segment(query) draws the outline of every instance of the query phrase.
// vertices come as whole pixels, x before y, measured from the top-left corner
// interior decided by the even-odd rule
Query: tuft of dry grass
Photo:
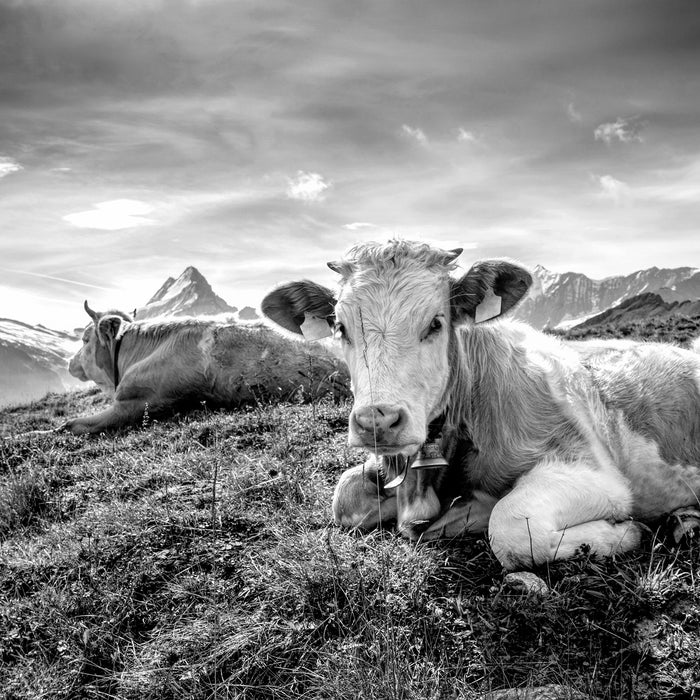
[[[386,531],[360,536],[334,528],[330,516],[331,493],[341,472],[364,458],[345,444],[348,405],[331,403],[262,405],[242,411],[214,412],[206,409],[166,421],[150,420],[137,430],[93,437],[52,434],[18,435],[24,431],[55,426],[67,416],[98,409],[103,397],[84,391],[0,413],[6,437],[0,441],[0,695],[4,698],[148,698],[401,699],[481,698],[490,691],[555,685],[602,700],[693,697],[700,685],[700,554],[694,541],[679,551],[652,534],[642,551],[602,562],[585,556],[538,570],[552,591],[544,598],[528,597],[509,588],[484,536],[415,546]]]

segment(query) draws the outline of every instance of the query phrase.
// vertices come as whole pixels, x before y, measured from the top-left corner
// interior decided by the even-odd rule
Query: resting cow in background
[[[338,371],[337,361],[319,348],[312,352],[300,344],[282,338],[265,327],[251,328],[209,320],[188,319],[159,321],[132,321],[128,315],[118,311],[95,313],[85,301],[85,308],[92,320],[83,333],[83,346],[70,361],[69,372],[83,381],[93,380],[104,390],[114,395],[112,406],[99,414],[69,420],[61,428],[76,433],[95,433],[139,422],[147,409],[150,416],[186,407],[199,407],[202,401],[211,406],[234,407],[263,400],[290,398],[301,390],[309,397],[331,394],[345,396],[345,371]]]
[[[333,335],[342,350],[351,375],[354,404],[349,423],[349,444],[370,450],[374,455],[367,464],[344,472],[334,495],[334,514],[339,525],[366,527],[394,517],[402,534],[414,540],[487,530],[496,557],[508,569],[537,565],[573,555],[583,544],[602,556],[638,547],[643,522],[685,506],[697,506],[700,493],[700,355],[670,345],[624,341],[563,342],[506,317],[526,294],[532,282],[530,274],[516,263],[498,260],[478,261],[460,280],[450,276],[461,250],[443,251],[424,244],[394,241],[355,246],[344,261],[328,265],[341,276],[339,296],[311,282],[290,283],[270,292],[262,303],[263,312],[280,327],[299,333],[303,323]],[[429,470],[409,468],[430,433],[438,431],[448,466]],[[403,484],[392,477],[406,469]]]

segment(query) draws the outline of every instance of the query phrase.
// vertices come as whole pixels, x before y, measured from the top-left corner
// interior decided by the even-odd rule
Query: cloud
[[[153,206],[141,201],[126,199],[118,199],[95,204],[93,209],[66,215],[62,219],[73,225],[82,228],[98,229],[111,231],[155,224],[155,220],[145,216],[153,211]]]
[[[116,290],[116,287],[106,287],[64,278],[60,277],[27,271],[8,268],[0,268],[0,270],[7,272],[34,277],[44,279],[61,282],[68,284],[108,291],[112,291]]]
[[[354,222],[352,223],[343,225],[343,229],[344,228],[351,231],[355,231],[372,228],[379,228],[374,224],[366,222]]]
[[[324,180],[323,176],[317,173],[310,172],[298,171],[296,177],[288,179],[287,196],[290,198],[309,202],[322,201],[325,196],[325,192],[332,184]]]
[[[402,124],[402,132],[412,138],[419,142],[420,144],[425,145],[428,143],[428,139],[422,129],[416,127],[412,127],[406,124]]]
[[[602,191],[602,196],[610,199],[619,204],[626,202],[631,198],[632,194],[631,190],[627,184],[617,179],[610,175],[604,175],[597,178]]]
[[[4,177],[20,170],[22,170],[22,166],[16,161],[11,158],[4,156],[0,156],[0,178]]]
[[[686,204],[695,207],[700,200],[700,155],[692,157],[689,162],[680,167],[660,169],[653,173],[653,179],[646,184],[635,189],[635,194],[638,199],[646,199],[675,204]]]
[[[623,143],[642,142],[641,131],[647,124],[637,116],[630,118],[619,118],[614,122],[602,123],[594,130],[594,138],[609,144],[616,139]]]
[[[567,106],[566,112],[569,119],[572,123],[579,124],[582,122],[583,118],[581,114],[575,107],[574,103],[570,102]]]
[[[478,140],[477,136],[471,131],[467,130],[462,127],[459,127],[457,135],[457,140],[460,142],[476,143]]]

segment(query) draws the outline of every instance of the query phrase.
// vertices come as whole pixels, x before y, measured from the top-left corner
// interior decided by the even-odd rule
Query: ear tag
[[[435,440],[424,443],[419,452],[417,457],[410,467],[413,469],[426,469],[447,467],[448,463],[442,453],[441,444],[441,436]]]
[[[495,294],[491,288],[488,288],[483,300],[481,302],[476,308],[475,313],[475,323],[478,323],[492,319],[500,315],[502,301],[501,297]]]
[[[305,312],[305,320],[300,327],[303,337],[308,341],[313,341],[332,336],[332,332],[326,320]]]

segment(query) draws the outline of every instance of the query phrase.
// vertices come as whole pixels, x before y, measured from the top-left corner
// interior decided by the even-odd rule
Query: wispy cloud
[[[696,207],[700,199],[700,153],[682,167],[660,169],[654,173],[654,181],[636,189],[635,194],[640,198],[675,204],[691,205]]]
[[[463,127],[459,127],[457,134],[457,139],[459,142],[474,143],[478,142],[478,138],[475,133],[469,130],[464,129]]]
[[[64,278],[56,276],[9,268],[3,268],[0,269],[6,272],[38,278],[56,281],[72,285],[108,291],[114,291],[116,287],[106,287]]]
[[[614,122],[601,123],[594,131],[594,138],[609,144],[616,140],[623,143],[642,142],[641,130],[646,126],[646,122],[638,117],[633,117],[629,118],[619,118]]]
[[[124,199],[118,199],[95,204],[93,209],[66,215],[62,218],[69,223],[77,227],[112,231],[156,224],[156,220],[146,217],[155,209],[151,205],[138,200]]]
[[[583,120],[581,113],[577,110],[573,102],[569,102],[566,109],[567,116],[570,121],[575,124],[580,124]]]
[[[617,204],[621,204],[631,200],[632,192],[628,185],[622,181],[615,178],[608,174],[597,178],[599,184],[601,188],[601,195],[606,198],[613,200]]]
[[[429,142],[423,130],[417,127],[412,127],[404,123],[401,128],[403,133],[410,137],[414,139],[422,145],[425,145]]]
[[[6,156],[0,156],[0,178],[2,178],[20,170],[22,170],[22,166],[18,162],[11,158]]]
[[[379,228],[374,224],[366,222],[355,222],[348,224],[346,224],[342,227],[351,231],[357,231],[365,229],[370,229]]]
[[[326,191],[333,184],[326,181],[320,173],[298,171],[296,177],[288,179],[287,195],[289,198],[308,202],[314,202],[324,200]]]

